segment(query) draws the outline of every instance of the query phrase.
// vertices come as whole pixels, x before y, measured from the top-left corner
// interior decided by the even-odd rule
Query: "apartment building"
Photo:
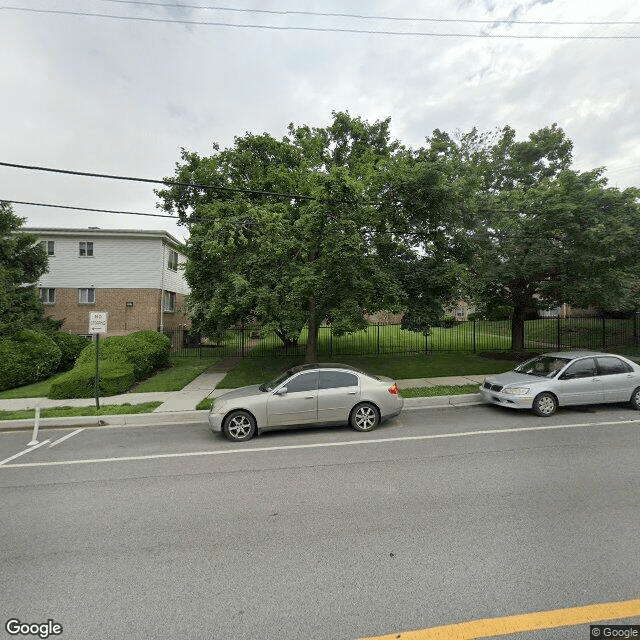
[[[65,321],[62,331],[78,334],[88,334],[89,314],[94,311],[108,312],[108,335],[122,335],[141,330],[172,330],[190,326],[190,321],[180,310],[189,291],[182,267],[185,261],[183,245],[169,233],[158,230],[129,230],[89,228],[24,228],[20,230],[38,235],[48,255],[50,270],[39,279],[38,288],[48,316]]]

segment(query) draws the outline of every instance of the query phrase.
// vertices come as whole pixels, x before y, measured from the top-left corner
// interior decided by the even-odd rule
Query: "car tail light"
[[[395,395],[399,394],[399,390],[397,385],[395,382],[388,390],[390,394]]]

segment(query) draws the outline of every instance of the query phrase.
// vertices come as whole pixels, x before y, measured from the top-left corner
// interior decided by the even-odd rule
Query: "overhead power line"
[[[178,221],[178,219],[174,216],[166,214],[157,214],[116,210],[80,207],[76,206],[54,204],[35,202],[23,201],[4,198],[0,198],[0,202],[7,202],[13,204],[62,209],[91,212],[140,216],[168,218]]]
[[[168,3],[139,0],[102,0],[100,1],[129,5],[146,6],[216,11],[226,12],[288,16],[332,17],[365,20],[379,20],[407,22],[455,23],[476,24],[550,25],[587,26],[640,25],[640,21],[532,21],[508,19],[479,19],[457,18],[439,18],[415,16],[411,17],[404,16],[370,15],[346,13],[337,13],[291,10],[278,10],[243,8],[219,6],[196,5],[181,3]]]
[[[196,183],[187,183],[170,180],[163,180],[107,174],[60,169],[54,168],[4,162],[0,162],[0,166],[29,170],[48,172],[60,174],[80,176],[125,181],[129,181],[154,184],[159,184],[165,186],[177,186],[217,191],[253,195],[277,197],[289,199],[306,200],[316,200],[314,196],[237,188]]]
[[[444,38],[508,39],[551,40],[633,40],[640,39],[640,35],[560,35],[528,34],[520,35],[514,34],[482,33],[449,33],[406,31],[374,30],[351,28],[265,25],[257,24],[242,24],[222,22],[131,16],[123,16],[108,14],[73,11],[38,9],[21,7],[3,6],[0,10],[8,10],[41,14],[63,15],[100,18],[125,21],[135,21],[152,23],[181,24],[197,26],[228,27],[226,28],[284,31],[297,31],[327,33],[344,33],[374,35],[407,36]]]

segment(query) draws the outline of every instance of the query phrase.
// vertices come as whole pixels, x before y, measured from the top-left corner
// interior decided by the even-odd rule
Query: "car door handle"
[[[313,396],[306,396],[305,399],[312,399],[316,396],[311,395]]]
[[[357,393],[357,391],[350,391],[346,393],[348,393],[348,395],[356,395]]]

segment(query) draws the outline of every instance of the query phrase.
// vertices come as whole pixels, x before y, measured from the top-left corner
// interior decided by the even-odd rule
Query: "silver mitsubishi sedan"
[[[515,409],[532,409],[537,415],[545,417],[553,415],[560,406],[628,402],[635,409],[640,409],[640,365],[619,355],[586,351],[573,351],[544,354],[526,361],[512,371],[486,378],[480,388],[480,393],[486,402]]]
[[[213,432],[222,432],[231,441],[247,441],[262,431],[289,426],[314,424],[321,425],[335,425],[348,424],[355,430],[365,432],[373,430],[380,422],[399,414],[403,406],[403,400],[395,383],[389,378],[367,374],[348,365],[334,364],[310,364],[296,366],[286,371],[273,380],[261,385],[248,386],[233,390],[216,398],[209,413],[209,422]]]

